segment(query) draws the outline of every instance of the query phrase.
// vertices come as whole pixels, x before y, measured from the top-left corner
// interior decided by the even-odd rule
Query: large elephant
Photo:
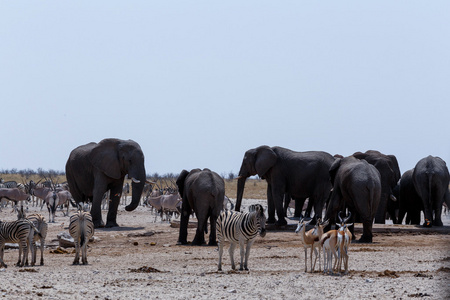
[[[362,242],[372,242],[372,224],[380,201],[381,189],[381,177],[379,172],[375,167],[364,160],[360,160],[352,156],[341,159],[339,157],[333,164],[330,169],[330,175],[333,185],[333,189],[326,213],[325,219],[330,220],[330,224],[333,224],[339,211],[344,211],[347,207],[351,213],[352,219],[349,223],[353,223],[356,215],[358,215],[363,225],[363,233],[359,241]],[[353,226],[349,229],[354,237],[354,228]]]
[[[406,217],[405,224],[410,224],[419,225],[420,223],[421,212],[423,209],[423,205],[422,201],[420,197],[417,193],[415,189],[412,177],[414,169],[412,169],[405,172],[402,176],[398,184],[398,195],[399,209],[398,224],[402,224],[405,215],[406,213]]]
[[[131,140],[124,140],[109,138],[96,143],[92,142],[78,147],[71,152],[66,165],[66,173],[67,179],[71,193],[76,202],[83,202],[92,201],[91,213],[95,227],[114,227],[118,226],[116,220],[118,207],[123,187],[124,179],[127,174],[132,180],[132,200],[130,204],[124,208],[128,211],[132,211],[138,206],[144,185],[146,181],[146,173],[144,163],[144,155],[139,144]],[[111,203],[110,201],[106,225],[103,222],[101,212],[101,204],[103,195],[109,190]]]
[[[386,155],[374,150],[369,150],[364,153],[358,152],[354,153],[353,156],[359,159],[363,159],[376,167],[380,173],[381,177],[381,185],[382,185],[380,202],[375,217],[375,223],[385,224],[386,214],[388,207],[394,208],[396,205],[388,202],[397,200],[393,196],[393,190],[397,184],[401,176],[400,170],[397,159],[394,155]],[[397,219],[394,211],[390,211],[390,215],[394,223],[397,223]]]
[[[285,194],[289,194],[293,199],[302,201],[301,205],[297,205],[302,208],[304,200],[309,197],[310,203],[314,205],[314,209],[316,217],[321,217],[324,204],[329,195],[331,188],[329,169],[334,161],[334,157],[328,153],[319,151],[297,152],[281,147],[260,146],[249,150],[245,153],[239,173],[237,188],[237,198],[235,210],[240,211],[245,184],[247,178],[256,174],[267,181],[268,217],[267,222],[283,226],[287,224],[283,207],[283,201]],[[275,221],[275,211],[279,220]]]
[[[430,155],[420,160],[415,167],[412,176],[414,185],[417,192],[422,201],[424,210],[425,220],[423,226],[428,227],[433,226],[443,226],[442,220],[441,220],[442,206],[448,192],[448,188],[450,177],[445,161],[438,157],[435,157]]]
[[[179,192],[182,197],[182,208],[180,224],[179,237],[177,244],[187,244],[187,231],[189,219],[192,210],[195,212],[198,222],[196,233],[191,245],[202,245],[205,243],[204,232],[207,232],[207,222],[209,217],[210,225],[209,246],[217,245],[216,236],[216,221],[223,207],[225,192],[225,184],[223,178],[216,173],[206,168],[204,169],[194,169],[189,172],[186,169],[181,172],[176,182]]]

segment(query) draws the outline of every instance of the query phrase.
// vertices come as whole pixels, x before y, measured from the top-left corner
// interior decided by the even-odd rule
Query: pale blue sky
[[[79,145],[109,137],[135,140],[140,144],[146,157],[146,173],[178,173],[183,169],[207,167],[219,173],[238,172],[245,151],[261,145],[282,146],[298,151],[319,150],[346,155],[372,149],[397,156],[402,173],[429,154],[441,157],[450,164],[449,114],[450,110],[450,1],[117,1],[0,1],[0,92],[3,140],[0,145],[0,169],[45,169],[63,170],[70,151]]]

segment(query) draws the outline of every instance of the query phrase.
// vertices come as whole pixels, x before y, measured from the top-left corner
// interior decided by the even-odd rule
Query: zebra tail
[[[80,237],[80,246],[83,246],[85,242],[85,234],[84,230],[81,230]]]

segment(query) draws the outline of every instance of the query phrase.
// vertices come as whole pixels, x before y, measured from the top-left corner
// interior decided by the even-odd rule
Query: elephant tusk
[[[242,179],[243,177],[244,176],[240,175],[236,178],[238,179]]]
[[[391,200],[395,202],[396,200],[397,202],[397,198],[393,195],[391,193],[390,198]]]
[[[131,178],[132,182],[136,183],[140,183],[140,180],[138,180],[133,177],[132,176],[132,180]]]

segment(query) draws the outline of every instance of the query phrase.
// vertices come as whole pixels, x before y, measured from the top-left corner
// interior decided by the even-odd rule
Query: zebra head
[[[261,237],[264,237],[266,234],[265,223],[266,225],[266,218],[264,212],[264,208],[259,204],[254,204],[249,206],[249,212],[255,214],[257,228],[259,233]]]

